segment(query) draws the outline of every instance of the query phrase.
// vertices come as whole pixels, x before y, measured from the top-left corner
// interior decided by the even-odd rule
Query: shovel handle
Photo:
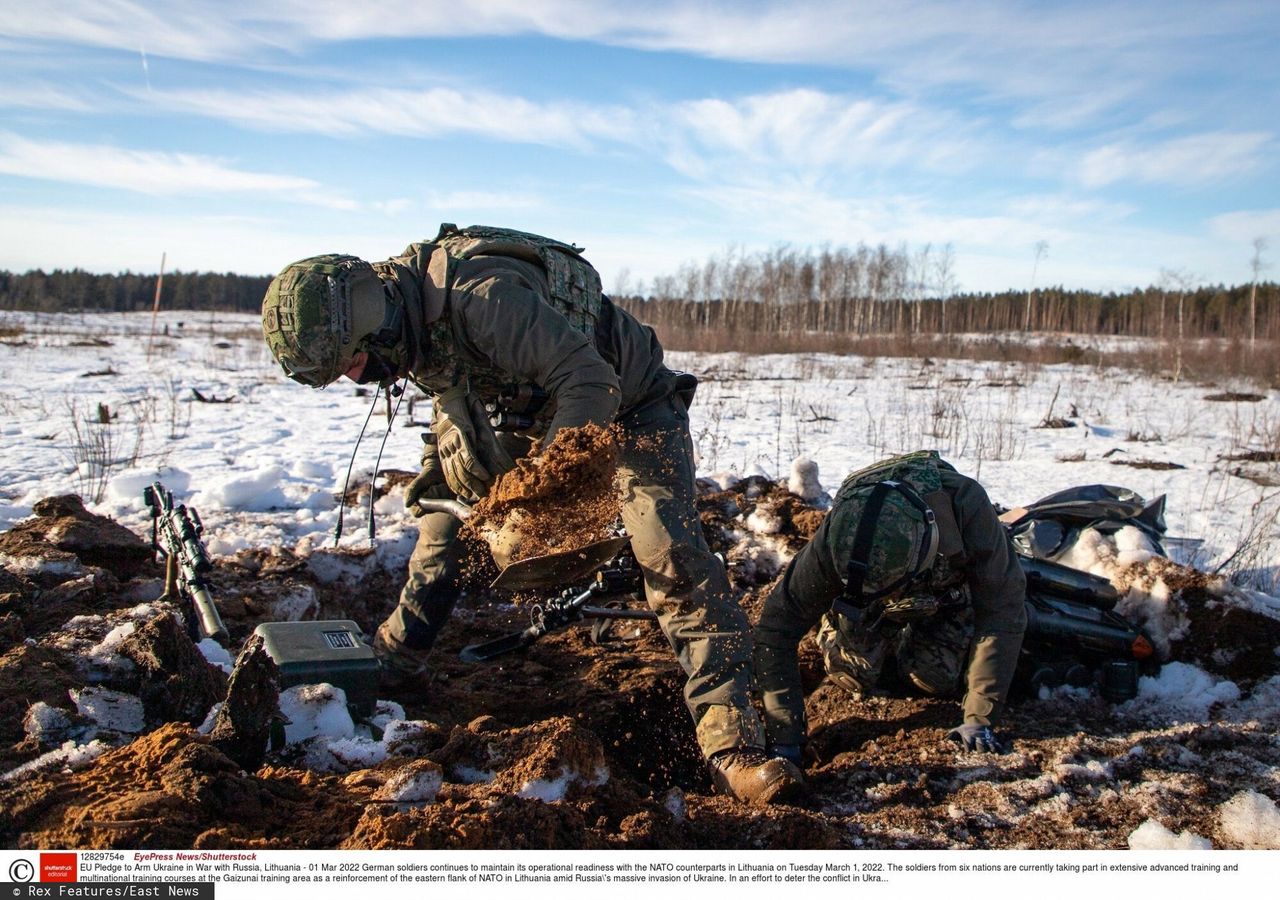
[[[457,500],[423,498],[417,501],[417,505],[422,511],[430,513],[443,512],[452,515],[460,521],[465,521],[471,517],[473,513],[472,508],[464,502]]]

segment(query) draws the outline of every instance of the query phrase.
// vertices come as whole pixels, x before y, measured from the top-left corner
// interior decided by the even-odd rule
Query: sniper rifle
[[[228,638],[228,633],[213,602],[205,576],[213,568],[201,538],[204,528],[197,511],[182,504],[174,505],[172,493],[157,481],[144,490],[144,500],[152,516],[152,548],[164,557],[166,566],[164,600],[172,601],[179,597],[187,601],[189,629],[197,641],[208,638],[224,645]]]

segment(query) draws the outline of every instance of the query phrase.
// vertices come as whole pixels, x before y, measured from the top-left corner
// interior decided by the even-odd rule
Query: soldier
[[[958,694],[962,675],[967,675],[962,722],[947,735],[966,750],[997,751],[1001,748],[992,731],[1006,698],[1026,629],[1025,576],[982,485],[956,471],[931,450],[889,459],[847,476],[814,538],[795,557],[765,600],[755,636],[755,663],[770,751],[799,763],[806,734],[804,699],[797,659],[798,641],[815,625],[827,672],[835,683],[857,695],[872,694],[892,663],[901,677],[929,695]]]
[[[558,429],[615,423],[621,430],[618,470],[624,523],[644,575],[647,599],[687,675],[685,698],[716,787],[742,800],[757,803],[779,802],[802,789],[803,777],[790,762],[765,756],[763,728],[750,702],[752,649],[749,624],[732,596],[724,568],[705,543],[694,503],[694,466],[687,411],[697,381],[667,369],[655,333],[603,296],[598,274],[574,246],[508,229],[443,225],[434,241],[411,244],[401,256],[372,264],[351,256],[318,256],[289,265],[270,284],[262,307],[265,339],[289,378],[319,388],[345,375],[359,383],[389,384],[406,375],[433,398],[433,420],[420,474],[406,490],[405,503],[412,509],[422,497],[479,499],[536,437],[549,444]],[[374,647],[386,671],[413,679],[458,600],[458,521],[443,513],[422,515],[419,537],[399,604],[375,634]],[[545,395],[545,403],[527,402],[511,414],[521,434],[496,434],[483,405]]]

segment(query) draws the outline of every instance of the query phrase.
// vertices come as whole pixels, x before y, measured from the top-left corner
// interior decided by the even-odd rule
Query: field
[[[958,719],[957,703],[918,697],[853,699],[825,681],[811,646],[805,654],[812,736],[811,797],[799,806],[758,811],[710,794],[680,697],[681,675],[662,637],[648,625],[595,645],[584,629],[568,629],[503,662],[481,667],[458,660],[461,646],[520,626],[529,612],[479,589],[467,597],[441,640],[430,682],[382,700],[374,729],[352,723],[333,693],[318,689],[287,695],[288,744],[248,770],[201,733],[236,650],[260,621],[350,617],[370,632],[392,607],[416,532],[398,497],[416,459],[429,402],[407,395],[387,435],[380,476],[370,492],[387,404],[347,383],[312,392],[278,375],[251,317],[167,312],[150,339],[150,315],[6,315],[0,322],[0,530],[0,842],[5,846],[511,847],[1072,848],[1280,846],[1280,746],[1280,397],[1253,385],[1164,380],[1081,364],[1046,365],[821,355],[670,354],[668,362],[702,379],[691,414],[700,463],[703,524],[750,613],[821,514],[786,491],[794,459],[813,459],[829,492],[847,471],[894,453],[928,446],[983,483],[996,503],[1013,507],[1075,484],[1119,483],[1150,499],[1166,494],[1173,569],[1101,548],[1081,564],[1126,586],[1125,609],[1151,631],[1170,660],[1132,702],[1113,707],[1085,688],[1018,696],[1003,725],[1014,746],[1006,755],[960,754],[941,737]],[[157,478],[201,513],[217,564],[213,589],[232,635],[230,654],[185,647],[158,599],[160,570],[147,556],[143,488]],[[340,506],[350,449],[371,403],[376,408]],[[345,535],[332,546],[338,512],[345,510]],[[85,504],[39,502],[76,493]],[[378,529],[371,543],[367,523],[370,500]]]

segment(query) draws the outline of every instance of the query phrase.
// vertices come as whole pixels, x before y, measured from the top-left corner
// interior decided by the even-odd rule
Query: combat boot
[[[425,660],[430,651],[420,651],[409,648],[394,637],[385,622],[377,629],[372,642],[372,648],[381,668],[379,681],[382,689],[397,690],[416,682],[428,680],[430,672]]]
[[[749,804],[760,806],[794,801],[805,793],[804,775],[795,764],[783,758],[771,757],[758,748],[737,748],[716,754],[708,762],[712,781],[717,791]]]

